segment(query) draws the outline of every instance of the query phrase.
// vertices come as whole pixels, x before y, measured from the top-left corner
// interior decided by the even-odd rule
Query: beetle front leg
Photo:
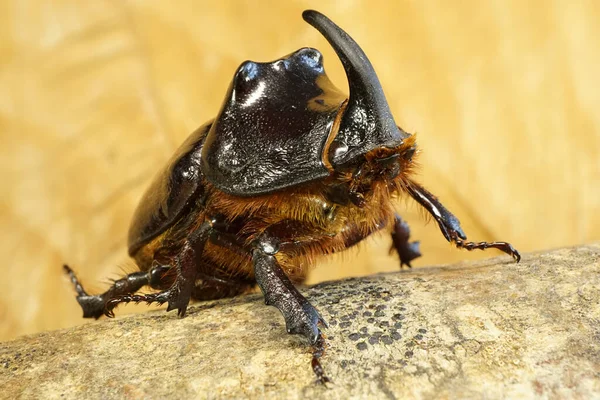
[[[266,304],[277,307],[285,318],[287,333],[300,334],[306,337],[314,348],[312,362],[312,368],[321,384],[330,381],[325,375],[319,360],[323,352],[324,342],[319,326],[319,322],[326,327],[326,323],[315,308],[309,302],[295,287],[278,264],[274,255],[278,252],[278,243],[276,239],[268,237],[264,237],[259,240],[254,249],[252,255],[255,277],[257,282],[263,293]]]
[[[410,263],[412,260],[421,256],[419,248],[420,241],[409,242],[410,234],[410,229],[407,223],[398,215],[396,215],[392,232],[392,245],[390,249],[390,253],[395,250],[399,255],[401,266],[405,265],[412,269],[412,267]]]
[[[499,242],[466,242],[467,237],[460,226],[460,222],[450,211],[446,209],[434,195],[419,185],[411,181],[407,186],[409,194],[431,214],[437,222],[445,238],[450,242],[454,242],[457,248],[463,248],[470,251],[476,249],[484,250],[488,248],[496,248],[511,256],[518,262],[521,258],[520,254],[510,243],[498,241]]]

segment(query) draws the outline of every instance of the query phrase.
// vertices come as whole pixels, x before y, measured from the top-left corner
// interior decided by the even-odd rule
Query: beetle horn
[[[303,19],[319,31],[327,40],[336,52],[344,67],[348,80],[350,94],[346,110],[342,118],[339,131],[329,149],[329,157],[332,165],[339,165],[347,163],[357,156],[379,147],[398,147],[408,135],[397,126],[392,115],[379,80],[371,63],[362,49],[348,34],[324,15],[314,10],[305,10],[303,14]]]

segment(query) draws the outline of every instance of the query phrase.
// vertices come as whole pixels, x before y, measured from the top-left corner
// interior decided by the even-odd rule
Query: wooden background
[[[126,254],[126,234],[131,214],[148,182],[189,133],[216,113],[235,69],[243,60],[269,61],[308,45],[324,52],[326,69],[334,82],[345,89],[343,68],[323,38],[300,18],[302,9],[317,8],[342,26],[359,42],[375,65],[398,123],[407,131],[416,132],[422,149],[420,179],[457,214],[471,240],[509,240],[522,252],[600,240],[600,23],[600,8],[597,1],[402,1],[238,1],[203,2],[198,1],[6,0],[0,2],[0,251],[4,265],[0,286],[0,339],[83,323],[73,292],[60,270],[64,262],[73,266],[90,289],[104,289],[106,281],[134,268]],[[323,261],[310,277],[312,281],[398,269],[398,259],[388,255],[389,238],[382,234],[343,256]],[[472,254],[449,247],[433,223],[427,224],[413,201],[399,202],[398,209],[412,224],[414,237],[421,240],[424,254],[417,266],[498,255],[494,251]],[[121,314],[134,308],[122,307]]]

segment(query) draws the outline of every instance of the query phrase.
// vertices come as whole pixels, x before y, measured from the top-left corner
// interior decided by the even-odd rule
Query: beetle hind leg
[[[104,293],[97,295],[91,295],[86,292],[72,269],[68,266],[64,264],[63,268],[65,272],[69,277],[74,287],[77,294],[76,298],[84,313],[83,318],[93,318],[98,319],[103,315],[107,315],[106,303],[110,300],[125,295],[129,295],[137,291],[147,285],[156,286],[164,273],[170,267],[162,266],[156,266],[147,271],[140,271],[129,274],[122,278],[115,281],[111,287]]]
[[[83,318],[93,318],[97,319],[104,314],[104,296],[107,292],[101,295],[89,295],[83,287],[72,269],[67,265],[62,265],[65,272],[69,277],[74,287],[77,294],[76,298],[83,311]]]
[[[119,304],[124,303],[128,303],[132,302],[136,303],[145,302],[149,305],[156,302],[159,306],[169,301],[170,295],[170,290],[166,290],[161,292],[157,293],[143,295],[129,294],[125,294],[113,297],[109,299],[106,303],[103,311],[104,315],[105,315],[111,318],[114,317],[114,310]]]

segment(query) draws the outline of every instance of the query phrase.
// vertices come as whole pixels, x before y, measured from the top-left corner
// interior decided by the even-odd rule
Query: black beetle
[[[409,242],[409,227],[393,210],[392,199],[406,192],[432,215],[447,240],[466,250],[496,248],[520,260],[520,254],[507,242],[467,242],[458,220],[428,191],[411,179],[411,169],[416,151],[415,136],[407,133],[396,125],[374,69],[364,53],[353,39],[325,16],[315,11],[304,11],[303,18],[324,35],[339,56],[347,75],[350,93],[348,98],[332,84],[325,73],[320,52],[311,48],[304,48],[270,63],[244,62],[237,70],[218,116],[195,131],[181,146],[165,168],[155,179],[138,206],[129,233],[129,253],[141,270],[114,282],[109,290],[99,295],[88,295],[69,267],[64,266],[77,291],[77,299],[87,317],[113,316],[113,309],[121,302],[168,303],[168,310],[178,309],[178,316],[184,316],[190,299],[207,300],[234,296],[248,291],[258,284],[268,304],[277,307],[283,314],[288,332],[303,334],[314,347],[312,366],[320,382],[327,381],[319,362],[324,344],[319,325],[326,322],[293,285],[303,281],[315,257],[344,250],[387,226],[392,228],[393,247],[399,254],[401,267],[420,255],[418,242]],[[158,290],[155,294],[137,295],[133,294],[146,285]]]

